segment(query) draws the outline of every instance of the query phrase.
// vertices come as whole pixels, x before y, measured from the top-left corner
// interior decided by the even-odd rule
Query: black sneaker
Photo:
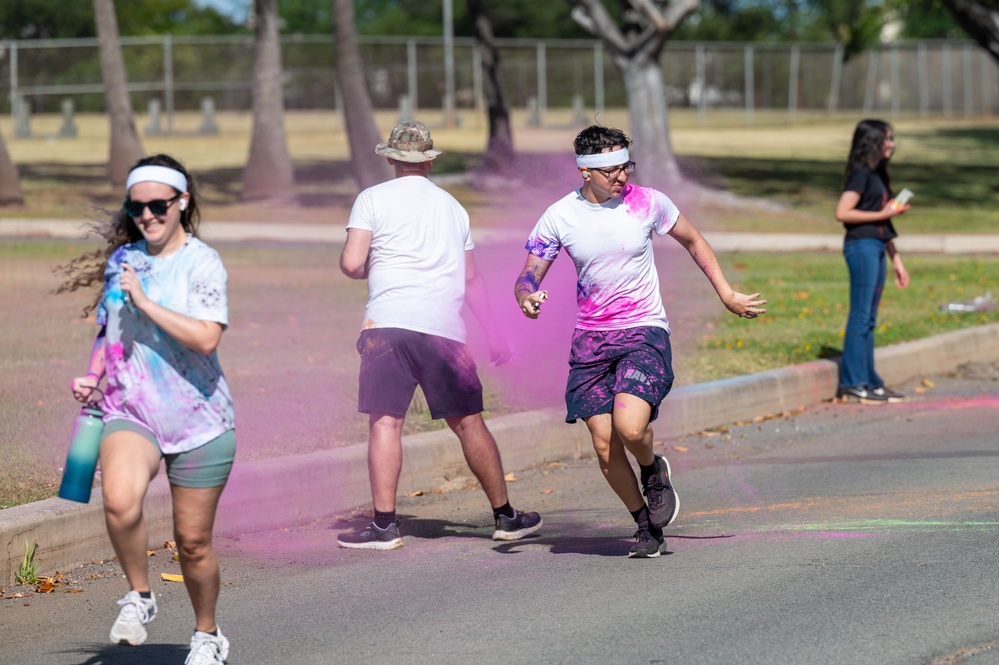
[[[664,532],[662,528],[650,526],[649,531],[652,536],[657,540],[660,546],[660,551],[664,551],[665,541]]]
[[[837,391],[836,398],[845,401],[855,400],[862,404],[873,405],[883,405],[888,403],[888,398],[883,392],[879,394],[873,390],[869,390],[862,387],[840,387]]]
[[[888,403],[902,403],[905,399],[905,395],[896,392],[885,386],[881,386],[870,390],[871,393],[876,396],[883,396]]]
[[[398,522],[393,523],[384,529],[379,528],[373,522],[357,532],[341,534],[337,538],[338,545],[345,548],[354,548],[384,550],[390,550],[399,548],[403,546],[403,541],[399,533]]]
[[[629,558],[658,558],[661,554],[661,548],[665,543],[661,528],[651,527],[647,529],[640,527],[634,535],[635,541],[630,550],[629,554]]]
[[[520,512],[515,509],[513,518],[502,515],[498,516],[495,521],[495,530],[492,536],[493,540],[511,541],[520,539],[539,530],[543,526],[543,522],[539,514],[535,512]]]
[[[678,512],[678,496],[671,483],[671,470],[667,459],[661,455],[655,455],[655,462],[658,470],[644,483],[643,493],[647,499],[651,525],[655,527],[666,527],[676,519]]]

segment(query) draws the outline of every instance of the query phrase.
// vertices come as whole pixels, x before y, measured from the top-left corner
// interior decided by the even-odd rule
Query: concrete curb
[[[298,521],[315,519],[370,503],[365,443],[311,454],[237,464],[221,503],[216,530],[220,534],[234,534],[277,527]],[[755,374],[676,389],[665,402],[657,427],[658,436],[673,437],[761,415],[792,410],[831,398],[835,393],[838,369],[834,361],[822,360]],[[91,504],[81,505],[55,498],[0,511],[0,580],[11,581],[24,551],[24,541],[38,543],[37,556],[47,574],[113,555],[105,531],[100,492],[96,492]],[[561,410],[542,410],[489,419],[489,426],[500,447],[506,471],[516,471],[559,459],[575,459],[592,454],[585,425],[565,426]],[[878,349],[876,355],[879,372],[891,384],[945,371],[970,361],[993,362],[999,359],[999,324],[990,324]],[[456,478],[471,476],[453,433],[445,430],[404,437],[405,461],[399,492],[430,491]],[[151,487],[144,505],[150,544],[172,539],[169,487],[161,475]]]

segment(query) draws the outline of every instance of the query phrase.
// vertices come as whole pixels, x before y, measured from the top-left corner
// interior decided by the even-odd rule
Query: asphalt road
[[[519,474],[510,487],[515,506],[542,511],[547,526],[536,536],[512,545],[490,541],[491,523],[483,493],[461,487],[401,502],[405,548],[387,553],[337,549],[334,536],[364,518],[344,515],[284,530],[219,540],[224,582],[218,620],[233,644],[230,663],[743,663],[780,664],[999,663],[999,584],[995,566],[999,520],[996,419],[999,402],[999,364],[933,378],[934,386],[900,385],[914,397],[909,403],[877,407],[825,403],[809,409],[661,444],[672,464],[681,502],[679,520],[667,531],[668,555],[652,560],[627,559],[633,525],[590,459]],[[70,570],[71,583],[50,593],[9,598],[23,589],[9,588],[0,605],[0,663],[162,664],[182,662],[194,620],[181,584],[155,580],[160,608],[147,645],[137,648],[111,646],[104,641],[125,587],[115,563]],[[177,571],[166,549],[149,558],[154,573]]]

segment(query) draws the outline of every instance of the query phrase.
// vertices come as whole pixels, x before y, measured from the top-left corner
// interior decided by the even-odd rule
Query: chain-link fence
[[[800,110],[860,110],[887,115],[904,113],[931,114],[993,115],[999,111],[999,66],[986,52],[970,42],[958,41],[903,42],[863,53],[844,62],[842,50],[831,44],[759,44],[670,42],[661,57],[667,98],[671,105],[693,107],[706,116],[715,108],[742,109],[751,124],[755,110],[778,110],[793,114]],[[121,39],[134,109],[142,113],[151,102],[167,112],[198,109],[209,96],[217,110],[250,110],[253,48],[250,37],[177,37],[165,36]],[[497,40],[504,90],[510,108],[529,109],[534,122],[543,126],[547,108],[596,109],[626,106],[623,84],[614,64],[599,42],[583,40]],[[371,96],[376,109],[444,109],[478,107],[484,103],[480,59],[475,40],[458,38],[448,50],[442,38],[359,38]],[[104,104],[97,39],[0,41],[0,98],[14,114],[64,112],[67,99],[77,111],[103,112]],[[287,36],[282,39],[285,100],[288,109],[335,109],[341,106],[335,81],[333,38],[324,36]],[[446,53],[453,53],[454,88],[447,81]]]

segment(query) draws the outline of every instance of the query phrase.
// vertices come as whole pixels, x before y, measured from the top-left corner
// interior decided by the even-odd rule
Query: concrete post
[[[204,97],[201,102],[201,107],[203,118],[201,126],[199,128],[198,133],[202,135],[215,135],[220,133],[214,117],[215,109],[213,97]]]
[[[159,99],[153,98],[149,100],[148,107],[149,121],[144,130],[145,135],[150,136],[162,136],[161,117],[161,103]]]
[[[12,98],[12,105],[14,108],[14,114],[15,122],[13,135],[17,138],[31,138],[30,117],[30,104],[19,94]]]
[[[72,99],[67,98],[62,100],[61,104],[63,121],[58,134],[59,138],[76,138],[78,134],[77,128],[74,121],[74,103]]]

